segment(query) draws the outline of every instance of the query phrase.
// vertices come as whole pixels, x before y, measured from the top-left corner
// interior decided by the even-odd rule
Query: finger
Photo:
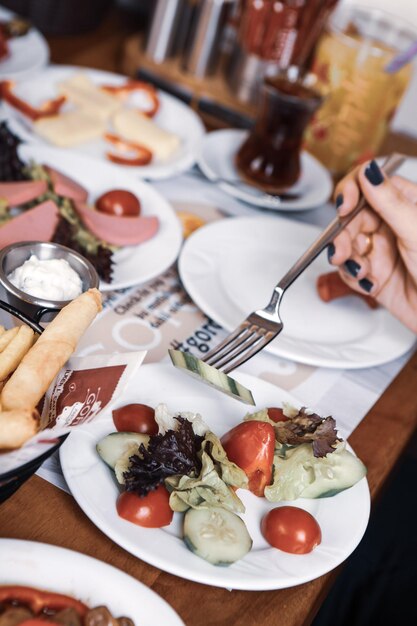
[[[359,181],[364,194],[369,203],[375,211],[392,229],[399,238],[406,240],[415,241],[417,237],[417,231],[416,208],[393,183],[384,176],[376,162],[372,161],[369,165],[363,167],[359,173]]]
[[[354,170],[336,186],[335,197],[336,205],[340,215],[346,215],[354,209],[359,201],[360,193],[358,184],[356,180],[356,170]]]
[[[374,233],[380,228],[381,220],[377,214],[370,209],[363,209],[359,215],[348,224],[345,228],[333,241],[333,247],[329,248],[329,261],[335,265],[339,265],[349,258],[354,250],[354,246],[353,241],[357,238],[360,233]]]
[[[417,203],[417,184],[400,176],[393,176],[390,180],[395,187],[404,195],[406,199],[415,204]]]
[[[352,254],[350,258],[346,260],[341,269],[352,277],[358,281],[365,277],[369,274],[371,270],[371,266],[370,259],[365,256],[361,256],[356,254]]]

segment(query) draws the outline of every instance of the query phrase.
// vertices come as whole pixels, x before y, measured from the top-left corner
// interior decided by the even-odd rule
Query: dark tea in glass
[[[301,175],[300,156],[303,134],[310,119],[322,102],[322,98],[318,92],[308,85],[309,77],[297,77],[291,80],[289,73],[272,77],[266,77],[263,84],[259,113],[254,127],[236,155],[236,165],[240,176],[250,183],[270,193],[279,193],[295,184]]]

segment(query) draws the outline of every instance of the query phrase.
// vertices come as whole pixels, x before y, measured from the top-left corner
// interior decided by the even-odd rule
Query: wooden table
[[[310,624],[337,574],[337,570],[309,583],[286,590],[259,592],[229,591],[191,582],[163,572],[135,558],[113,543],[93,525],[70,496],[35,475],[19,491],[0,507],[0,536],[40,541],[76,550],[112,564],[140,580],[162,596],[175,608],[188,626],[218,626],[222,625],[245,626],[301,626]],[[366,416],[348,440],[368,468],[368,478],[373,503],[379,495],[385,482],[417,427],[417,395],[413,391],[417,375],[417,352]],[[112,42],[105,38],[109,35],[109,22],[105,21],[99,32],[77,38],[77,46],[67,39],[60,41],[55,38],[52,43],[52,60],[69,63],[79,63],[107,69],[115,69],[115,56],[123,39],[123,32],[112,32]],[[390,137],[391,146],[417,156],[417,145],[406,138]],[[395,432],[390,428],[395,418]],[[104,48],[108,57],[101,56]]]

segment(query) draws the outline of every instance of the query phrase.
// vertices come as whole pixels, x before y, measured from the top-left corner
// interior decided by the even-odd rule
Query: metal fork
[[[270,301],[267,306],[252,313],[228,336],[202,359],[206,363],[213,366],[227,374],[247,361],[260,351],[276,337],[283,330],[283,324],[279,315],[279,309],[283,295],[288,288],[312,262],[332,241],[360,212],[366,204],[365,198],[361,196],[356,207],[349,215],[342,217],[336,217],[282,278],[275,287]],[[382,168],[387,177],[395,172],[405,160],[405,156],[395,153],[386,159]]]

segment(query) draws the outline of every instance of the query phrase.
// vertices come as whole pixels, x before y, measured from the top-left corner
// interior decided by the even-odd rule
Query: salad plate
[[[98,161],[88,157],[36,144],[20,144],[19,149],[19,156],[26,163],[34,162],[51,166],[73,179],[87,189],[89,193],[88,202],[92,204],[104,193],[113,189],[122,189],[132,192],[141,202],[141,215],[158,217],[159,223],[158,231],[152,238],[138,245],[121,247],[114,252],[112,257],[114,262],[111,283],[101,281],[100,289],[105,291],[125,288],[145,282],[160,274],[173,264],[178,255],[182,241],[182,227],[173,209],[166,199],[148,183],[136,179],[112,164]]]
[[[179,270],[184,287],[199,308],[230,332],[251,312],[266,305],[276,284],[321,232],[318,227],[276,216],[250,217],[218,221],[200,228],[187,239],[180,255]],[[275,355],[299,362],[317,366],[350,369],[376,366],[399,357],[413,346],[416,336],[382,307],[371,310],[363,300],[353,295],[326,303],[318,297],[316,282],[318,277],[335,269],[328,263],[326,255],[322,253],[287,291],[279,311],[285,328],[265,349]]]
[[[307,210],[316,208],[326,203],[332,193],[333,185],[330,175],[324,167],[311,155],[305,151],[301,154],[302,173],[298,182],[287,191],[294,194],[294,198],[284,198],[279,201],[253,186],[246,183],[239,175],[234,162],[235,156],[239,148],[248,135],[248,131],[233,129],[224,129],[208,133],[202,138],[197,162],[201,170],[206,176],[208,180],[212,180],[226,193],[239,200],[257,207],[272,210],[290,212]]]
[[[71,596],[83,602],[91,608],[104,605],[108,607],[111,613],[116,616],[123,615],[132,619],[136,626],[153,626],[157,614],[159,623],[168,626],[183,626],[183,622],[166,601],[139,581],[116,568],[89,556],[67,549],[43,543],[12,539],[0,539],[0,585],[16,585],[34,587]]]
[[[152,120],[158,127],[179,137],[179,147],[167,158],[163,160],[156,158],[147,165],[138,166],[116,165],[118,169],[132,173],[137,177],[149,179],[162,179],[176,175],[189,169],[195,161],[198,144],[205,132],[203,124],[197,114],[188,106],[176,98],[163,92],[158,92],[160,106]],[[76,76],[82,76],[92,81],[96,86],[107,85],[117,87],[125,84],[128,78],[124,76],[99,70],[59,65],[61,66],[50,66],[36,76],[36,80],[28,78],[19,82],[14,89],[15,94],[33,106],[38,106],[44,101],[58,97],[58,85]],[[17,109],[5,102],[4,105],[8,118],[13,120],[13,129],[22,139],[48,145],[48,142],[36,133],[30,119],[21,114]],[[107,162],[106,153],[112,151],[114,147],[103,139],[97,138],[73,146],[64,150],[72,151]],[[107,131],[111,133],[116,132],[109,121]],[[62,109],[63,113],[71,107],[69,103],[65,103]],[[136,100],[132,100],[132,107],[135,106]]]
[[[32,26],[26,35],[8,40],[8,56],[4,58],[0,59],[0,80],[20,80],[29,76],[33,78],[33,74],[46,66],[49,60],[49,47],[43,35]],[[7,21],[16,16],[16,14],[0,6],[0,21]]]
[[[242,489],[237,492],[246,507],[246,513],[242,515],[253,542],[252,550],[242,559],[227,567],[218,567],[203,560],[187,549],[182,539],[182,515],[176,512],[170,526],[156,529],[142,528],[119,517],[116,510],[116,501],[119,491],[112,472],[99,457],[96,448],[97,442],[115,429],[111,415],[103,414],[102,418],[72,433],[60,450],[61,464],[66,481],[77,502],[94,524],[113,541],[137,557],[165,571],[194,581],[219,587],[250,590],[261,590],[285,588],[304,583],[322,575],[336,567],[345,560],[360,542],[368,522],[370,506],[370,496],[366,478],[336,496],[318,499],[299,499],[291,504],[306,510],[314,516],[321,528],[323,542],[310,553],[303,555],[288,554],[271,547],[262,536],[260,529],[261,518],[269,510],[283,503],[271,503]],[[245,412],[240,403],[184,375],[171,366],[163,364],[149,364],[141,367],[127,389],[122,404],[142,403],[154,406],[164,401],[172,413],[183,411],[199,412],[215,435],[221,436],[232,427],[241,422]],[[259,408],[278,406],[285,401],[300,408],[300,403],[288,393],[265,381],[238,373],[236,378],[253,392]]]

